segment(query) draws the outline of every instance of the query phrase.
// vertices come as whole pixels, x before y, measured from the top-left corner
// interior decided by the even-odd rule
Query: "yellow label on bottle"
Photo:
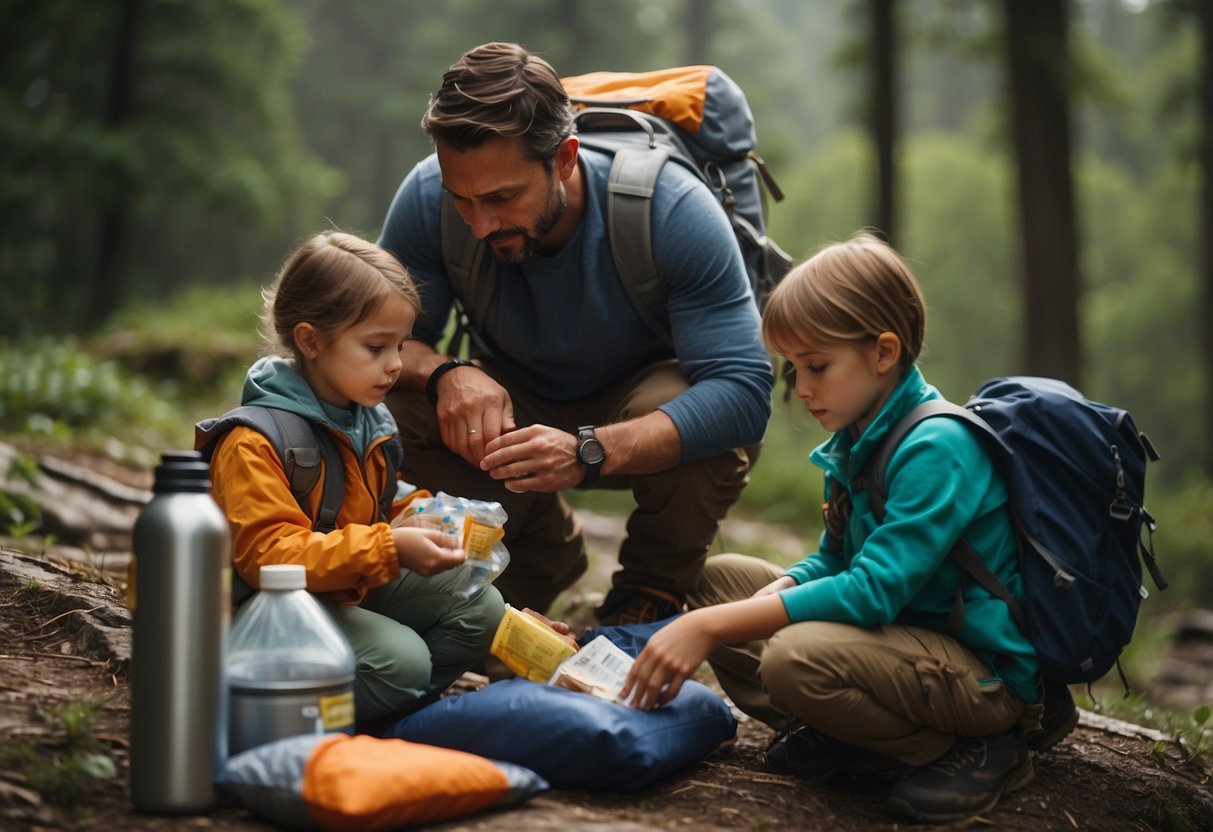
[[[507,605],[489,651],[516,674],[532,681],[547,682],[564,659],[576,652],[576,648],[543,623]]]
[[[484,524],[470,516],[465,519],[462,542],[468,558],[485,560],[490,559],[493,546],[504,537],[504,528]]]
[[[127,572],[126,600],[128,608],[133,612],[136,606],[136,561],[135,556],[133,553],[128,561]]]
[[[325,731],[331,731],[343,729],[354,724],[355,719],[354,698],[352,690],[343,693],[320,697],[319,702],[322,723]]]

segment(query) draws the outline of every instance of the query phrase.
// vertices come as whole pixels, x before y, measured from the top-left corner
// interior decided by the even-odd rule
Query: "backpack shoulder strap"
[[[263,434],[272,444],[282,463],[294,498],[306,513],[307,498],[320,478],[322,460],[325,477],[320,508],[313,520],[313,529],[326,533],[334,529],[344,493],[344,467],[334,440],[324,430],[317,430],[310,420],[292,412],[276,408],[244,404],[220,416],[202,421],[196,424],[196,447],[209,460],[220,438],[237,425],[249,427]]]
[[[383,450],[386,460],[386,482],[379,501],[379,520],[387,523],[397,490],[397,479],[396,475],[402,464],[404,455],[402,443],[398,434],[393,434],[383,446]]]
[[[669,157],[668,151],[658,146],[645,147],[622,147],[615,152],[608,180],[606,217],[610,244],[615,267],[635,308],[648,327],[668,344],[673,344],[669,329],[665,287],[654,261],[651,234],[652,199],[659,173]]]
[[[944,399],[933,399],[920,404],[898,422],[885,436],[865,467],[866,483],[870,489],[870,498],[873,510],[879,522],[883,521],[885,504],[888,496],[887,479],[887,469],[892,456],[905,437],[919,424],[926,419],[941,416],[954,418],[967,424],[1002,447],[1008,455],[1012,453],[1003,440],[985,421],[968,409]]]
[[[883,522],[888,493],[886,480],[888,464],[895,450],[914,427],[927,419],[937,417],[950,417],[969,425],[979,433],[1000,445],[1008,454],[1013,453],[994,429],[969,409],[943,399],[925,401],[916,407],[896,424],[883,439],[866,467],[870,502],[878,522]],[[1016,623],[1025,634],[1029,633],[1026,618],[1019,604],[1007,588],[977,555],[962,536],[949,552],[949,556],[969,575],[993,595],[1006,603]],[[957,638],[963,625],[964,608],[962,586],[958,591],[948,622],[948,632]]]
[[[442,195],[440,234],[443,263],[452,291],[456,317],[456,328],[446,348],[448,353],[454,355],[460,354],[464,341],[469,340],[480,356],[493,354],[479,335],[479,328],[487,317],[488,308],[496,286],[497,272],[495,259],[486,253],[487,245],[474,237],[469,226],[463,220],[449,194],[444,191]]]

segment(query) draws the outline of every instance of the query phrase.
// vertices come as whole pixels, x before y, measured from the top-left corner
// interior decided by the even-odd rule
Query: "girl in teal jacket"
[[[638,708],[651,708],[670,700],[706,658],[725,690],[741,709],[779,729],[796,729],[766,754],[766,769],[808,777],[907,766],[915,770],[889,794],[890,811],[922,820],[944,820],[986,811],[1034,776],[1022,725],[1038,728],[1040,682],[1036,653],[1003,602],[963,575],[947,553],[962,536],[1017,598],[1022,598],[1022,583],[1004,483],[975,436],[955,419],[928,419],[911,431],[890,459],[884,521],[877,522],[859,475],[889,429],[922,401],[941,397],[916,367],[925,332],[925,305],[917,282],[897,252],[870,234],[861,233],[846,242],[828,246],[784,278],[771,297],[763,317],[764,341],[795,368],[795,392],[809,413],[834,435],[809,456],[824,471],[829,502],[819,549],[785,571],[760,559],[728,554],[710,559],[689,612],[658,631],[634,664],[623,691]],[[949,620],[959,591],[963,599],[963,624],[957,638],[949,633]]]

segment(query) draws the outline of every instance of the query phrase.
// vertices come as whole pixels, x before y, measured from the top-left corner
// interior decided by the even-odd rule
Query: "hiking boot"
[[[879,753],[848,744],[824,734],[808,726],[804,726],[791,732],[781,741],[777,738],[762,757],[762,769],[767,772],[794,776],[808,780],[823,779],[836,774],[857,774],[883,771],[898,766],[897,762]]]
[[[1030,735],[1026,739],[1027,746],[1031,751],[1042,752],[1052,748],[1073,731],[1079,721],[1079,713],[1068,687],[1062,684],[1045,680],[1043,688],[1043,712],[1041,718],[1041,731]]]
[[[930,765],[920,768],[893,787],[888,800],[888,809],[895,814],[917,820],[944,821],[962,818],[993,809],[1002,796],[1026,785],[1033,779],[1034,771],[1026,743],[1019,730],[980,738],[966,738],[959,741],[952,750]]]
[[[603,626],[633,625],[655,622],[677,615],[683,611],[682,599],[670,592],[652,588],[628,589],[613,588],[607,594],[601,606],[594,610],[596,617]]]

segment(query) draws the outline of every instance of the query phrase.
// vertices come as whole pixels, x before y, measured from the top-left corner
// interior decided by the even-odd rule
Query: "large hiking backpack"
[[[889,460],[899,443],[923,419],[953,417],[977,431],[1005,479],[1018,540],[1025,603],[1021,606],[962,538],[949,554],[972,578],[1008,604],[1017,623],[1032,640],[1046,679],[1065,684],[1090,683],[1107,674],[1131,639],[1140,605],[1147,593],[1141,579],[1143,561],[1159,591],[1168,587],[1152,550],[1155,520],[1143,505],[1146,464],[1159,458],[1149,438],[1137,429],[1128,411],[1089,400],[1068,384],[1052,379],[1021,376],[991,379],[962,407],[943,400],[926,401],[905,417],[888,433],[863,474],[877,519],[882,521],[888,492],[886,477]],[[959,593],[949,629],[957,633],[964,609]]]
[[[741,88],[718,67],[704,65],[637,73],[598,72],[561,79],[575,109],[576,131],[582,146],[614,155],[608,186],[607,222],[613,260],[634,307],[649,328],[669,344],[670,340],[665,285],[653,261],[650,217],[652,196],[660,170],[668,160],[677,162],[698,176],[718,197],[732,224],[760,311],[771,290],[792,266],[792,258],[765,234],[765,204],[763,186],[777,202],[784,196],[755,149],[756,137],[751,111]],[[449,197],[444,194],[441,224],[443,260],[455,297],[457,327],[449,353],[469,334],[473,337],[486,316],[496,279],[496,261],[485,245],[474,238]]]
[[[301,415],[282,409],[243,404],[220,416],[202,420],[195,425],[195,449],[209,462],[220,439],[235,426],[242,425],[258,431],[270,441],[283,465],[293,498],[312,520],[314,530],[324,533],[334,530],[345,491],[344,466],[334,440],[326,431]],[[389,476],[379,499],[378,520],[388,519],[397,490],[396,478]],[[389,472],[398,471],[403,458],[403,449],[398,436],[383,445]],[[322,461],[325,479],[320,504],[315,516],[311,516],[308,497],[319,481]],[[253,589],[237,575],[233,575],[232,599],[237,605],[247,598]]]

